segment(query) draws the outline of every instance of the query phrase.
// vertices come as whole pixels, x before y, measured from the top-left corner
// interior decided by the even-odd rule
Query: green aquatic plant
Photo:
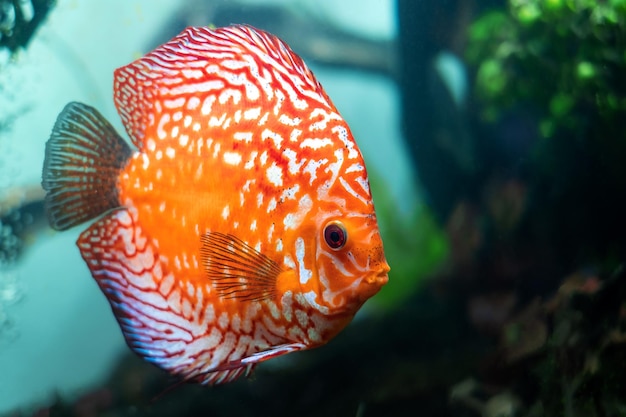
[[[537,300],[556,294],[519,327],[506,326],[504,345],[517,346],[523,341],[535,341],[538,331],[530,325],[542,320],[545,339],[527,358],[529,375],[514,382],[518,386],[535,386],[536,394],[530,415],[592,416],[624,414],[623,394],[624,380],[620,371],[624,358],[623,312],[626,293],[623,269],[626,240],[624,233],[626,204],[619,196],[626,187],[626,125],[622,120],[626,110],[626,0],[507,0],[505,8],[489,10],[471,25],[466,57],[473,75],[474,105],[470,116],[485,134],[484,143],[493,148],[523,143],[499,169],[524,184],[528,192],[528,207],[521,219],[521,233],[515,235],[516,243],[531,248],[529,258],[539,259],[547,253],[551,254],[534,273],[523,272],[518,279],[519,285],[529,285],[537,274],[545,274],[544,284],[555,271],[584,271],[561,279],[560,286],[546,285]]]
[[[517,155],[515,172],[521,172],[529,183],[532,202],[529,221],[538,238],[556,247],[566,270],[588,262],[603,262],[614,253],[622,253],[626,247],[626,237],[618,231],[626,225],[626,203],[615,197],[615,191],[626,189],[626,125],[622,122],[626,109],[626,0],[508,0],[505,8],[489,10],[470,26],[466,58],[473,74],[474,112],[471,117],[490,130],[491,137],[486,141],[492,146],[503,146],[513,136],[518,142],[523,141],[526,150]]]
[[[595,120],[594,116],[606,123],[617,122],[626,110],[626,98],[623,74],[626,69],[626,50],[622,47],[626,41],[626,0],[508,0],[508,10],[494,10],[484,15],[471,26],[466,57],[476,68],[475,93],[485,104],[482,115],[485,120],[494,121],[503,112],[522,101],[531,103],[540,114],[540,131],[543,137],[551,137],[560,129],[584,132]]]

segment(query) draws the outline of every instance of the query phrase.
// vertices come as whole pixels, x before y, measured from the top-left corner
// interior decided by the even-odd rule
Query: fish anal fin
[[[46,146],[42,180],[42,186],[46,192],[45,203],[50,225],[56,230],[64,230],[94,218],[113,208],[119,207],[117,187],[117,180],[119,172],[131,155],[131,149],[108,122],[96,109],[78,102],[70,102],[63,110],[58,117]]]
[[[275,297],[277,277],[282,273],[281,267],[270,258],[256,250],[235,236],[216,232],[208,232],[201,237],[202,245],[200,251],[201,260],[207,276],[211,280],[218,295],[223,298],[232,298],[242,300],[257,300],[269,299]]]
[[[197,349],[194,345],[207,329],[201,323],[201,318],[192,313],[188,316],[182,308],[181,295],[173,297],[176,293],[175,286],[171,285],[176,279],[160,255],[156,243],[142,229],[129,209],[121,208],[109,213],[92,224],[81,234],[77,242],[80,251],[95,280],[108,301],[124,335],[127,345],[142,358],[175,375],[192,378],[198,374],[198,361],[193,356]]]

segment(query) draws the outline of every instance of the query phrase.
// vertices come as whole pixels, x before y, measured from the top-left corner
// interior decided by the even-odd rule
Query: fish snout
[[[382,244],[375,246],[368,258],[368,264],[371,272],[366,276],[365,280],[368,284],[376,286],[380,288],[388,282],[388,274],[390,270],[390,267],[385,258]]]
[[[365,276],[360,286],[360,299],[362,303],[377,293],[388,281],[388,273],[391,269],[385,261],[379,267],[375,268],[369,273]]]
[[[366,276],[365,280],[368,284],[373,285],[380,287],[384,286],[388,281],[388,273],[390,269],[389,265],[385,262],[380,268],[374,271],[367,276]]]

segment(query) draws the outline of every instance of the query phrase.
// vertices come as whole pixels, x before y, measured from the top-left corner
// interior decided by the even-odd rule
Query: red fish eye
[[[345,229],[341,223],[337,222],[334,222],[327,224],[324,230],[324,238],[327,244],[330,248],[334,250],[338,250],[344,247],[346,243],[347,239],[347,233]]]

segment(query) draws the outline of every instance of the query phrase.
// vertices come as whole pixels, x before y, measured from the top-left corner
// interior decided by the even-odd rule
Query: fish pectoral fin
[[[227,383],[235,380],[242,376],[249,376],[254,367],[254,364],[248,365],[244,365],[244,364],[228,366],[228,365],[218,369],[198,374],[188,379],[204,385],[217,385]]]
[[[223,298],[228,298],[257,301],[271,298],[275,296],[277,279],[282,271],[281,267],[274,261],[233,235],[216,232],[208,232],[201,237],[202,246],[200,250],[201,262],[218,295]]]
[[[260,352],[258,352],[241,359],[241,363],[245,365],[250,364],[255,364],[289,353],[297,351],[306,349],[308,347],[304,344],[300,343],[292,343],[290,344],[285,344],[272,347],[271,349]]]
[[[195,375],[191,379],[201,384],[212,385],[220,384],[232,381],[242,376],[248,376],[257,364],[264,361],[292,352],[306,349],[308,347],[301,343],[293,343],[291,344],[285,344],[276,346],[264,351],[255,353],[240,359],[228,362],[221,365],[215,369]]]
[[[119,207],[117,187],[118,174],[126,163],[131,154],[131,149],[117,133],[108,121],[94,108],[78,102],[70,102],[63,110],[58,117],[46,146],[42,180],[42,186],[46,192],[45,203],[50,225],[57,230],[64,230],[99,216],[112,209]]]

